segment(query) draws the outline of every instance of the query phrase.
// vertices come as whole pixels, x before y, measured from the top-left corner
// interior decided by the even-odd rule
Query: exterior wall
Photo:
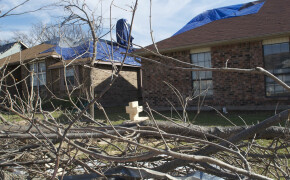
[[[49,86],[48,86],[57,97],[59,97],[63,95],[64,93],[61,92],[61,88],[60,86],[61,82],[60,69],[50,69],[47,74],[47,81]]]
[[[129,102],[138,100],[142,96],[139,92],[140,88],[138,85],[139,68],[124,67],[120,74],[120,76],[115,82],[108,92],[105,94],[101,100],[101,104],[104,106],[120,106],[127,105]],[[112,72],[112,67],[107,65],[99,65],[97,68],[93,69],[94,77],[92,81],[93,85],[95,88],[95,95],[97,95],[110,83]],[[52,84],[51,90],[56,96],[61,97],[65,97],[67,93],[66,87],[64,85],[63,68],[58,68],[49,70],[51,75],[51,79],[47,80],[47,84]],[[81,66],[75,66],[76,80],[78,82],[76,86],[83,85],[74,91],[73,96],[83,96],[85,99],[86,92],[90,86],[89,71],[88,69]],[[72,87],[69,87],[69,90],[72,90]],[[47,76],[49,75],[47,72]]]
[[[290,97],[266,97],[265,92],[265,79],[263,75],[237,73],[213,72],[213,85],[214,93],[213,97],[205,99],[204,104],[217,107],[227,107],[230,109],[251,109],[255,108],[260,109],[274,109],[278,102],[280,106],[289,106]],[[152,107],[163,109],[168,109],[170,106],[166,99],[170,100],[175,107],[182,107],[176,96],[169,87],[165,85],[162,81],[167,81],[177,88],[184,98],[190,96],[191,92],[193,92],[191,72],[183,70],[175,70],[168,68],[143,60],[142,62],[143,76],[143,98],[144,102],[148,102]],[[247,42],[243,43],[211,47],[212,67],[220,68],[225,66],[227,59],[229,59],[227,66],[233,68],[245,68],[264,67],[263,54],[263,46],[261,41],[254,42]],[[185,62],[190,62],[190,51],[183,51],[179,52],[164,54],[173,57]],[[151,56],[151,58],[159,61],[166,65],[174,66],[178,63],[172,63],[171,60],[162,60],[158,57]],[[198,98],[196,98],[189,102],[189,109],[196,109],[198,102]]]
[[[177,70],[172,68],[168,68],[164,66],[183,66],[179,63],[177,63],[169,59],[164,59],[159,57],[153,56],[148,57],[158,61],[163,64],[161,65],[146,60],[142,60],[142,70],[143,92],[143,102],[148,102],[150,106],[155,107],[170,107],[168,100],[175,105],[180,106],[178,99],[176,95],[165,82],[165,81],[169,83],[173,86],[177,88],[180,93],[183,97],[187,97],[191,95],[192,91],[191,72],[189,71]],[[167,56],[173,57],[185,62],[190,63],[190,50],[165,54]]]
[[[213,83],[214,91],[213,104],[219,106],[233,106],[256,105],[263,105],[267,100],[265,97],[264,75],[254,75],[241,73],[223,72],[213,72]],[[228,58],[228,67],[233,68],[240,68],[247,69],[257,67],[264,67],[263,58],[263,49],[262,42],[253,42],[249,43],[242,43],[233,45],[229,45],[216,47],[212,47],[212,65],[217,68],[221,67],[225,67],[225,64]]]
[[[6,96],[8,91],[10,93],[10,97],[14,98],[14,95],[22,95],[21,84],[22,83],[18,83],[21,79],[21,74],[20,67],[17,65],[12,65],[14,66],[9,66],[6,68],[4,68],[4,71],[0,71],[0,77],[6,76],[6,78],[1,82],[0,91],[0,98],[2,98]],[[7,74],[11,72],[12,72],[11,75],[9,75]],[[16,83],[16,87],[15,85]],[[5,74],[2,74],[3,73]]]
[[[29,70],[28,72],[29,66],[27,65],[22,65],[21,68],[21,78],[22,80],[25,79],[27,80],[23,81],[23,83],[21,83],[23,95],[27,97],[29,90],[29,86],[30,80],[28,76],[29,76]]]
[[[53,72],[52,71],[47,69],[46,72],[46,85],[50,90],[51,91],[47,91],[46,88],[41,89],[40,92],[41,95],[44,99],[49,98],[52,96],[52,92],[57,92],[53,90],[54,86],[51,86],[58,81],[58,78],[54,77],[52,77],[52,74],[57,76],[57,74],[53,74]],[[30,80],[29,68],[29,64],[27,64],[21,66],[21,79],[26,79],[26,83],[21,83],[22,85],[22,90],[24,94],[27,94],[27,91],[31,92]],[[46,58],[38,61],[45,61],[46,65],[46,68],[51,65],[57,62],[58,62],[58,60],[53,58]],[[38,88],[33,89],[36,91],[37,89]]]
[[[120,73],[120,75],[108,92],[105,94],[101,100],[102,106],[121,106],[128,105],[129,102],[134,101],[140,100],[142,98],[141,91],[141,86],[140,67],[123,67],[123,69]],[[77,82],[76,86],[77,88],[72,95],[79,97],[85,97],[87,88],[89,89],[90,83],[92,83],[95,88],[95,95],[98,95],[107,85],[111,83],[112,69],[111,65],[99,65],[93,70],[94,76],[92,82],[89,81],[89,70],[80,65],[75,66],[76,83]],[[67,90],[64,84],[64,75],[63,68],[59,68],[51,69],[47,68],[51,65],[59,61],[53,58],[48,58],[44,60],[46,64],[46,87],[48,88],[43,87],[39,90],[41,97],[45,100],[50,98],[53,96],[64,98],[67,96]],[[18,79],[25,79],[24,83],[19,83],[18,89],[22,96],[28,97],[28,93],[30,94],[31,89],[30,82],[29,64],[25,64],[27,65],[23,65],[16,71],[12,74]],[[8,90],[13,94],[17,94],[16,88],[13,87]],[[12,85],[14,81],[10,78],[6,79],[10,84],[6,85]],[[19,66],[17,65],[13,66],[8,67],[10,71]],[[34,91],[39,91],[35,86]],[[69,90],[72,90],[72,87],[69,87]]]
[[[139,92],[141,88],[138,84],[139,68],[127,67],[123,67],[123,69],[120,73],[120,75],[109,90],[108,91],[102,98],[100,102],[104,106],[121,106],[128,105],[129,102],[138,100],[141,98],[141,94]],[[95,94],[96,96],[102,92],[105,87],[109,84],[110,84],[112,76],[112,67],[107,65],[98,65],[97,68],[93,69],[94,75],[94,77],[91,83],[92,83],[95,88]],[[88,70],[87,72],[85,68],[82,68],[82,74],[86,74],[87,75],[82,77],[90,77],[89,76],[89,72]],[[82,79],[86,82],[85,78]],[[87,82],[89,82],[88,79]]]

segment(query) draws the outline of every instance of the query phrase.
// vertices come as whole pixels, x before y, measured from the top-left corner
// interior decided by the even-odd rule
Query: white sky
[[[153,4],[152,9],[152,28],[155,41],[159,41],[171,36],[180,29],[195,16],[209,9],[248,2],[253,0],[152,0]],[[28,32],[32,24],[41,21],[45,23],[53,22],[59,17],[63,15],[64,11],[60,8],[55,8],[55,7],[45,11],[38,11],[34,13],[19,16],[15,16],[0,18],[0,40],[8,39],[13,35],[13,31],[17,31]],[[150,0],[139,0],[138,7],[134,21],[133,30],[134,43],[144,46],[152,44],[150,34],[149,18],[150,4]],[[115,5],[112,9],[112,23],[115,24],[118,19],[125,18],[131,21],[132,14],[130,11],[130,6],[134,6],[135,0],[114,0]],[[100,14],[102,12],[104,19],[104,27],[109,29],[110,8],[111,0],[86,0],[86,2],[90,8]],[[43,5],[58,1],[56,0],[29,0],[31,1],[14,12],[22,12],[28,10],[36,9]],[[1,14],[8,10],[10,8],[24,1],[25,0],[0,0],[0,6]]]

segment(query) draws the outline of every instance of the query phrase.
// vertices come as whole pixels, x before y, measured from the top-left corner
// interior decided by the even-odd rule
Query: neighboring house
[[[121,52],[126,52],[125,48],[117,46],[116,43],[107,42],[102,40],[101,42],[98,42],[98,53],[93,70],[94,78],[90,82],[89,75],[89,59],[92,54],[92,42],[87,42],[74,47],[63,47],[58,45],[62,43],[57,40],[58,44],[41,44],[4,58],[0,60],[0,66],[6,63],[7,67],[6,73],[11,72],[14,68],[13,77],[7,78],[5,85],[10,85],[17,83],[17,89],[13,86],[7,89],[12,94],[20,95],[22,97],[28,97],[27,92],[30,92],[32,87],[39,92],[44,99],[56,97],[63,97],[67,96],[67,87],[70,91],[75,88],[73,95],[75,97],[85,97],[86,91],[92,83],[95,88],[95,95],[99,94],[110,81],[113,75],[112,70],[113,66],[109,59],[112,59],[118,69],[120,66],[120,62],[124,56]],[[140,90],[141,86],[140,82],[140,64],[136,63],[132,57],[127,57],[123,68],[117,80],[108,92],[104,96],[101,102],[104,106],[115,106],[126,105],[128,102],[136,100],[141,97]],[[65,85],[65,78],[66,77],[68,87]],[[4,91],[6,90],[2,89],[2,96]],[[113,43],[113,52],[111,46]],[[32,71],[34,75],[30,75]]]
[[[21,51],[28,48],[26,45],[19,41],[18,42],[14,42],[10,43],[0,46],[0,59],[4,58],[5,57],[9,56],[13,54]]]
[[[289,47],[290,27],[290,0],[266,0],[220,8],[208,11],[194,18],[185,26],[179,31],[171,37],[156,43],[160,53],[180,60],[187,63],[193,63],[200,66],[218,68],[226,67],[247,69],[257,67],[263,67],[271,72],[290,86],[290,51]],[[260,109],[262,110],[280,108],[289,108],[290,102],[290,93],[271,79],[262,75],[228,72],[194,72],[183,70],[179,70],[156,64],[143,58],[142,63],[143,101],[148,102],[151,107],[155,107],[161,109],[167,109],[171,106],[169,101],[175,106],[180,107],[179,101],[176,95],[169,86],[161,81],[165,81],[171,84],[180,92],[183,97],[193,97],[206,89],[207,91],[204,104],[215,107],[241,110],[246,109],[251,110]],[[181,63],[175,62],[167,58],[161,58],[149,52],[139,51],[136,53],[145,57],[157,60],[166,65],[171,66],[177,66],[190,67]],[[189,109],[196,109],[198,106],[198,101],[202,103],[205,92],[200,98],[194,98],[189,104]],[[154,45],[146,47],[154,51]]]

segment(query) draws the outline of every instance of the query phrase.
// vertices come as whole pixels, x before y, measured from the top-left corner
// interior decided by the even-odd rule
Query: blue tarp
[[[125,55],[121,53],[126,53],[128,45],[129,38],[130,26],[125,19],[121,19],[117,21],[116,29],[117,43],[113,43],[113,42],[100,39],[97,43],[97,50],[96,48],[97,53],[96,60],[98,60],[110,62],[110,61],[121,62],[123,61]],[[84,58],[88,58],[93,56],[93,42],[88,39],[84,39],[76,40],[68,38],[56,38],[49,41],[45,42],[47,44],[51,44],[56,46],[54,47],[42,52],[42,53],[53,52],[53,51],[61,55],[64,60],[68,60]],[[133,57],[127,56],[124,62],[125,64],[137,66],[141,66],[141,64],[135,61]],[[130,40],[131,44],[128,53],[130,53],[133,51],[132,44],[133,36]]]
[[[126,47],[128,46],[129,38],[131,26],[128,24],[126,19],[119,19],[116,24],[116,34],[117,42],[121,45],[125,46]],[[131,35],[130,41],[130,45],[132,48],[132,42],[134,38]]]
[[[82,41],[78,43],[73,43],[71,42],[67,44],[74,44],[72,45],[66,45],[62,42],[68,42],[69,40],[65,39],[67,40],[58,40],[54,41],[46,42],[48,44],[52,44],[56,45],[56,46],[47,50],[42,52],[43,53],[51,52],[55,51],[57,53],[61,55],[64,60],[68,60],[84,58],[92,57],[93,55],[93,43],[92,41],[88,41],[84,42]],[[110,41],[100,40],[97,44],[97,55],[96,60],[106,61],[108,62],[112,60],[117,61],[115,62],[120,62],[124,59],[124,54],[120,54],[126,52],[126,48],[119,46],[115,43],[114,42],[112,47]],[[135,61],[133,57],[127,56],[125,60],[125,64],[137,66],[141,66],[140,65],[139,63]],[[131,49],[130,47],[129,52],[129,53],[133,51],[132,47]]]
[[[215,9],[211,10],[209,10],[195,17],[190,21],[182,28],[177,32],[172,36],[174,36],[182,33],[196,28],[204,25],[217,20],[242,16],[257,13],[263,5],[264,5],[265,1],[258,1],[254,2],[243,4],[234,5]]]

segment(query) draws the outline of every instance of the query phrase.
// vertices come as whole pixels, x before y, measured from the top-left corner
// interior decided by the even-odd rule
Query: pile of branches
[[[80,179],[84,176],[94,178],[104,178],[123,177],[124,179],[139,178],[172,179],[183,179],[187,177],[193,177],[198,172],[202,172],[212,176],[228,179],[271,179],[290,178],[289,160],[290,158],[289,127],[287,128],[289,121],[290,111],[286,110],[255,125],[247,126],[221,127],[206,127],[173,121],[155,121],[153,117],[146,121],[127,121],[119,125],[114,125],[108,120],[108,124],[94,123],[85,123],[71,119],[69,124],[60,123],[54,120],[50,113],[42,113],[43,118],[28,117],[15,112],[29,123],[25,125],[10,124],[2,116],[2,124],[0,128],[0,167],[3,172],[12,171],[16,172],[22,176],[39,177],[52,179],[57,178],[61,179],[72,178]],[[273,126],[286,122],[286,127]]]
[[[52,116],[53,112],[44,111],[42,107],[43,99],[40,98],[40,89],[35,86],[33,78],[37,76],[37,82],[42,81],[35,71],[28,68],[29,64],[42,59],[36,59],[24,63],[20,58],[19,63],[14,69],[8,69],[9,58],[2,62],[0,68],[0,110],[13,114],[25,121],[24,125],[13,123],[0,116],[1,125],[0,130],[0,179],[17,179],[34,178],[61,179],[102,178],[145,179],[149,178],[160,179],[195,179],[195,175],[203,173],[213,176],[228,179],[290,179],[289,160],[290,148],[289,137],[290,111],[288,110],[279,113],[252,126],[218,127],[204,127],[178,122],[169,118],[166,122],[155,121],[149,107],[150,121],[132,122],[115,125],[109,119],[105,111],[99,103],[103,95],[109,90],[120,75],[131,45],[131,36],[132,28],[130,28],[127,51],[118,67],[112,57],[109,58],[112,68],[112,77],[101,93],[95,95],[95,88],[92,83],[87,87],[81,82],[79,87],[71,86],[64,75],[65,86],[68,100],[64,100],[57,96],[43,83],[44,89],[53,97],[64,102],[70,102],[75,109],[75,113],[62,114],[68,118],[68,123],[60,122]],[[89,72],[89,83],[94,77],[93,68],[95,68],[97,44],[99,40],[98,33],[102,24],[102,17],[96,17],[93,10],[83,1],[64,1],[60,6],[68,13],[61,26],[65,24],[78,26],[87,25],[93,41],[93,54],[85,70]],[[130,55],[166,68],[189,72],[209,71],[218,72],[232,72],[248,74],[258,74],[267,76],[290,92],[290,87],[280,79],[261,67],[256,67],[249,69],[232,68],[228,66],[226,61],[225,67],[217,68],[204,67],[160,54],[153,37],[153,31],[150,29],[153,44],[157,51],[143,48],[146,52],[163,59],[167,62],[171,61],[177,65],[171,66],[166,63],[134,54]],[[72,98],[73,93],[81,88],[88,103],[85,107],[79,108]],[[94,108],[95,104],[104,112],[107,123],[100,123],[94,119]],[[20,69],[27,69],[29,75],[18,81],[13,74]],[[14,10],[30,0],[26,0],[3,14],[0,18],[12,15]],[[132,27],[138,0],[127,11],[132,13],[131,26]],[[69,64],[62,60],[64,67],[64,74]],[[23,83],[23,92],[18,91],[18,86]],[[89,119],[90,124],[82,123],[84,118]],[[11,88],[15,88],[16,93],[9,92]],[[285,127],[273,126],[286,123]],[[185,111],[187,103],[181,103]],[[112,0],[110,11],[114,5]],[[151,18],[151,5],[150,7],[150,20]],[[86,111],[90,109],[90,115]],[[206,97],[199,93],[201,97]],[[176,90],[172,88],[177,95]]]

